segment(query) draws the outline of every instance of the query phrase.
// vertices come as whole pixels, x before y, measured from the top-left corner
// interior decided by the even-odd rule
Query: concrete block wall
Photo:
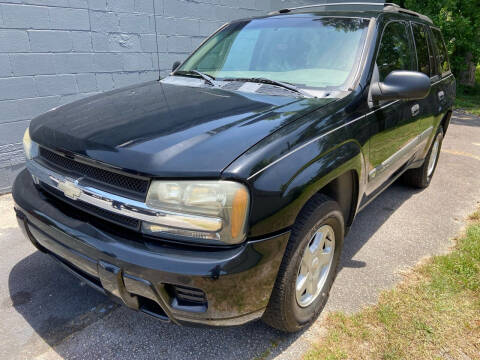
[[[168,73],[174,61],[184,59],[207,36],[227,21],[239,18],[261,15],[275,9],[323,1],[296,0],[6,0],[0,2],[0,193],[8,192],[16,175],[23,167],[24,159],[21,141],[24,131],[32,118],[54,107],[94,94],[157,78]]]

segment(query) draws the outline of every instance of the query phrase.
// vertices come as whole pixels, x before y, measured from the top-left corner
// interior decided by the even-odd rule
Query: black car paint
[[[262,310],[267,304],[289,234],[289,231],[266,238],[261,241],[250,241],[238,246],[215,251],[208,248],[195,248],[170,246],[142,238],[140,234],[135,235],[127,231],[114,231],[110,228],[105,229],[81,213],[67,211],[54,199],[44,194],[34,186],[28,173],[23,171],[16,179],[13,194],[16,202],[17,212],[21,212],[23,218],[19,220],[20,226],[27,229],[40,251],[46,251],[57,255],[75,268],[91,274],[96,272],[97,262],[112,264],[122,269],[123,276],[147,280],[154,285],[154,292],[166,305],[164,309],[172,320],[176,322],[188,321],[194,323],[201,320],[207,323],[210,318],[218,320],[239,317]],[[201,289],[207,294],[209,308],[195,307],[185,308],[176,303],[170,295],[165,293],[165,284],[178,284]],[[138,286],[134,294],[149,297],[149,293]],[[99,275],[103,288],[108,288],[108,279]]]
[[[248,315],[265,307],[277,273],[290,228],[306,202],[315,194],[341,178],[338,188],[332,190],[341,200],[347,225],[351,224],[356,213],[406,170],[421,165],[438,126],[447,126],[455,92],[455,80],[452,75],[433,77],[430,95],[426,99],[414,101],[400,100],[372,106],[369,95],[369,87],[382,30],[388,21],[425,22],[402,14],[370,12],[342,12],[337,15],[372,18],[372,23],[355,87],[346,96],[335,99],[313,99],[259,95],[225,91],[209,87],[181,87],[152,82],[88,98],[52,111],[32,121],[31,136],[34,141],[70,156],[84,157],[105,167],[156,178],[220,178],[241,181],[250,188],[251,200],[247,242],[237,247],[220,249],[177,246],[160,242],[153,249],[144,247],[153,242],[138,234],[116,235],[75,214],[64,214],[33,185],[25,172],[17,178],[13,194],[19,211],[21,224],[38,228],[53,239],[69,234],[68,243],[72,251],[90,254],[92,259],[108,261],[137,276],[161,284],[170,282],[200,288],[206,292],[210,304],[206,314],[172,311],[172,320],[219,324],[213,320],[228,319]],[[433,129],[427,140],[411,152],[406,160],[397,163],[369,180],[369,172],[430,125]],[[417,121],[408,114],[410,107],[417,102],[422,107]],[[145,263],[147,255],[162,258],[165,264]],[[389,132],[394,135],[398,129],[404,129],[400,137],[390,136],[388,141],[382,141]],[[306,14],[300,16],[335,15],[329,12]],[[256,277],[268,267],[268,279]],[[446,93],[441,101],[437,95],[440,90]],[[26,188],[32,195],[24,196]]]
[[[64,152],[80,155],[127,171],[158,178],[218,178],[225,167],[240,154],[281,126],[300,117],[313,108],[320,107],[334,99],[318,99],[312,102],[302,98],[261,95],[227,91],[216,88],[179,86],[153,81],[80,100],[49,112],[33,120],[30,126],[32,139],[42,145]]]
[[[379,36],[386,23],[397,20],[406,21],[411,19],[402,15],[388,15],[377,18],[371,44],[376,44],[369,47],[366,64],[370,64],[369,68],[364,70],[358,86],[346,97],[308,114],[252,147],[223,172],[224,177],[250,179],[253,190],[252,198],[254,202],[250,220],[250,236],[259,236],[291,226],[299,212],[310,198],[333,180],[350,171],[358,187],[355,198],[351,201],[352,209],[345,209],[345,217],[350,225],[356,212],[369,202],[407,169],[420,165],[428,149],[427,145],[410,156],[410,161],[391,168],[373,181],[368,182],[368,172],[380,162],[374,151],[381,147],[398,150],[413,137],[422,131],[416,126],[419,122],[411,117],[409,110],[414,101],[405,100],[388,102],[373,108],[368,106],[370,80],[373,72],[375,56],[378,50]],[[455,81],[452,75],[448,75],[443,80],[433,76],[431,93],[426,99],[420,100],[422,112],[419,117],[423,119],[432,114],[431,125],[436,130],[441,121],[445,119],[453,104]],[[405,138],[398,142],[393,139],[387,142],[378,143],[377,138],[389,131],[398,131],[399,128],[407,128]],[[447,94],[440,105],[437,97],[438,89],[443,88]],[[435,130],[426,143],[431,144]]]

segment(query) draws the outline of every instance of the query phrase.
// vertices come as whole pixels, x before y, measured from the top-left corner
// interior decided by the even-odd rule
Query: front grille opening
[[[202,290],[184,286],[167,284],[166,287],[167,292],[176,300],[179,306],[184,307],[198,306],[207,307],[207,299],[205,294]]]
[[[165,312],[160,306],[158,303],[148,298],[144,297],[140,295],[134,294],[134,295],[138,297],[139,305],[139,310],[149,315],[161,320],[165,321],[169,321],[169,319]]]
[[[40,146],[39,154],[40,159],[50,166],[57,169],[62,173],[74,174],[83,177],[87,180],[99,185],[103,190],[112,192],[118,194],[129,194],[140,200],[144,200],[149,186],[149,179],[139,178],[131,176],[117,173],[113,171],[106,170],[96,166],[91,165],[65,157]]]

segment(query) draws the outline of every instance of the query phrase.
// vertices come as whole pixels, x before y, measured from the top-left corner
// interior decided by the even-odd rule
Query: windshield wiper
[[[226,81],[239,81],[252,82],[268,84],[274,85],[285,88],[309,98],[313,98],[315,97],[292,84],[278,81],[266,78],[260,77],[253,77],[251,78],[225,78],[221,80]]]
[[[215,81],[215,78],[199,71],[197,70],[181,70],[177,71],[173,74],[186,75],[191,74],[195,74],[199,76],[204,79],[207,83],[213,86],[215,86],[214,79]]]

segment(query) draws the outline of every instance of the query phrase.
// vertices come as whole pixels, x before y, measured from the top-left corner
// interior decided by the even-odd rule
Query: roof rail
[[[428,16],[418,13],[414,11],[402,8],[398,6],[392,6],[388,5],[384,7],[384,11],[402,13],[408,14],[410,15],[419,17],[421,19],[433,24],[433,22]]]
[[[280,9],[280,10],[269,13],[269,15],[279,14],[286,13],[294,11],[306,9],[318,7],[338,6],[347,5],[355,5],[374,6],[379,7],[383,6],[383,7],[387,4],[391,6],[401,7],[399,5],[392,3],[367,2],[358,1],[356,2],[349,2],[327,3],[321,3],[317,4],[305,5],[297,7]]]
[[[281,9],[277,11],[270,12],[268,15],[273,15],[287,13],[295,11],[301,10],[318,7],[338,6],[351,5],[356,5],[378,7],[383,7],[382,9],[385,11],[392,12],[403,13],[419,17],[420,18],[431,23],[433,23],[431,19],[426,16],[410,10],[402,8],[398,4],[388,2],[384,3],[370,2],[363,2],[360,1],[356,2],[347,2],[327,3],[307,5],[297,7]]]

